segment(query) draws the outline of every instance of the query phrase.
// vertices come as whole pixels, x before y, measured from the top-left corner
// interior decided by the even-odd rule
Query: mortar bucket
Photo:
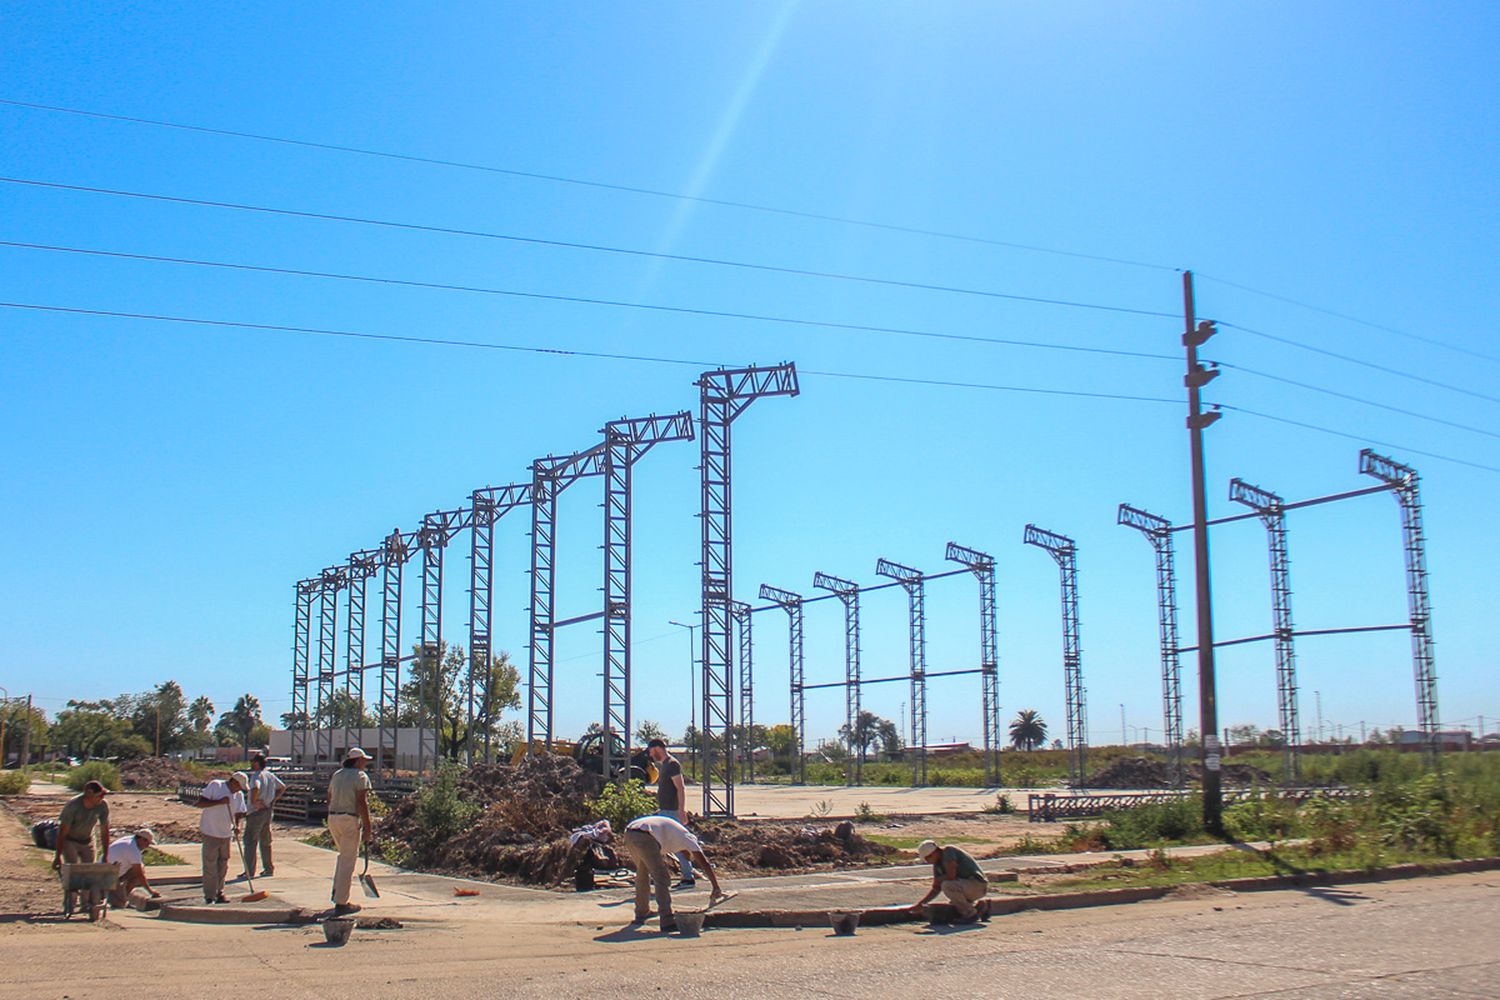
[[[704,924],[706,914],[702,912],[692,913],[680,912],[674,915],[678,931],[684,937],[698,937]]]
[[[328,943],[335,946],[342,946],[347,942],[354,927],[355,921],[349,918],[332,918],[324,921],[322,925]]]
[[[830,911],[829,916],[830,922],[836,936],[854,936],[862,914],[857,911],[852,912]]]

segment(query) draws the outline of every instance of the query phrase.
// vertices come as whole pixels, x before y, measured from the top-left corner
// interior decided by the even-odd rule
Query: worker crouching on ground
[[[119,871],[119,877],[116,887],[109,892],[110,906],[117,908],[125,906],[130,892],[137,887],[145,888],[152,898],[159,898],[160,894],[150,884],[144,869],[144,852],[154,844],[154,832],[148,828],[142,828],[131,835],[118,839],[110,844],[106,853],[106,861],[116,865]]]
[[[940,847],[935,841],[925,840],[917,846],[916,853],[923,861],[933,865],[934,875],[932,884],[925,896],[910,908],[915,913],[920,914],[927,903],[941,892],[948,898],[957,913],[959,922],[971,923],[979,919],[980,915],[974,904],[987,894],[988,881],[975,860],[963,850],[954,846]]]
[[[676,930],[672,909],[671,888],[664,853],[685,853],[704,870],[712,886],[711,902],[723,894],[713,868],[696,836],[675,819],[658,814],[637,818],[626,825],[625,838],[636,871],[635,924],[642,924],[649,918],[651,887],[653,882],[662,931]]]
[[[347,752],[341,768],[333,774],[328,787],[328,827],[338,852],[332,894],[336,916],[360,911],[361,906],[349,902],[354,870],[360,844],[373,842],[373,829],[369,808],[370,780],[365,770],[371,757],[361,748],[355,747]]]
[[[242,820],[247,810],[243,793],[249,782],[242,772],[234,772],[226,779],[214,779],[204,787],[195,805],[202,810],[200,821],[202,868],[202,885],[205,902],[209,904],[230,902],[223,891],[227,874],[233,839],[239,836]]]
[[[245,870],[243,877],[269,877],[273,875],[272,839],[271,826],[275,805],[285,790],[285,783],[266,767],[266,757],[262,754],[255,754],[250,757],[249,796],[249,811],[245,819],[242,851]],[[261,869],[258,876],[254,875],[258,851],[260,859]]]
[[[63,863],[91,863],[95,861],[94,830],[98,826],[101,845],[109,845],[109,805],[104,801],[107,793],[103,784],[96,780],[86,781],[82,794],[69,799],[61,811],[52,868],[59,869]],[[88,893],[89,920],[96,920],[102,903],[102,891],[90,889]],[[66,895],[70,912],[76,909],[77,891],[68,891]]]

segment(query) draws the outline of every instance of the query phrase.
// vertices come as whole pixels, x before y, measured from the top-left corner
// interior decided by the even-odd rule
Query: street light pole
[[[695,738],[701,742],[702,735],[696,732],[696,683],[695,670],[696,666],[695,651],[695,632],[701,626],[697,624],[686,624],[671,619],[668,624],[688,630],[689,638],[689,670],[690,692],[690,723],[689,730],[693,731]],[[696,765],[697,751],[695,747],[689,746],[690,764],[696,775]]]

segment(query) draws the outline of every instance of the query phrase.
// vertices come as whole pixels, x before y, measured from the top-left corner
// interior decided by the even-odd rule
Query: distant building
[[[415,770],[418,766],[419,748],[425,749],[424,755],[429,766],[437,757],[437,733],[432,729],[425,730],[425,741],[419,742],[420,729],[412,727],[397,729],[395,746],[385,746],[382,752],[379,746],[381,739],[380,730],[372,728],[344,730],[340,728],[332,731],[332,756],[318,757],[319,731],[310,729],[306,733],[306,756],[301,759],[292,753],[291,730],[277,729],[272,731],[269,743],[269,756],[290,758],[293,767],[309,767],[321,763],[341,764],[345,751],[354,746],[359,746],[373,757],[372,767],[393,768],[404,770]]]
[[[1466,751],[1470,749],[1473,741],[1473,734],[1467,730],[1440,730],[1435,734],[1441,751]],[[1400,734],[1398,745],[1403,748],[1421,748],[1425,743],[1424,734],[1418,730],[1403,730]]]

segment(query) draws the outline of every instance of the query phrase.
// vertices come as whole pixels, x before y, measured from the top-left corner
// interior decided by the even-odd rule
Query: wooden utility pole
[[[1184,382],[1188,392],[1188,426],[1190,437],[1191,478],[1196,589],[1197,649],[1198,654],[1203,811],[1204,826],[1213,835],[1222,835],[1221,747],[1218,732],[1208,529],[1207,522],[1203,431],[1220,417],[1218,411],[1203,413],[1201,403],[1201,389],[1219,374],[1217,369],[1206,369],[1198,361],[1197,349],[1217,331],[1211,322],[1197,323],[1192,271],[1184,271],[1183,276],[1185,330],[1183,337],[1187,364]]]

